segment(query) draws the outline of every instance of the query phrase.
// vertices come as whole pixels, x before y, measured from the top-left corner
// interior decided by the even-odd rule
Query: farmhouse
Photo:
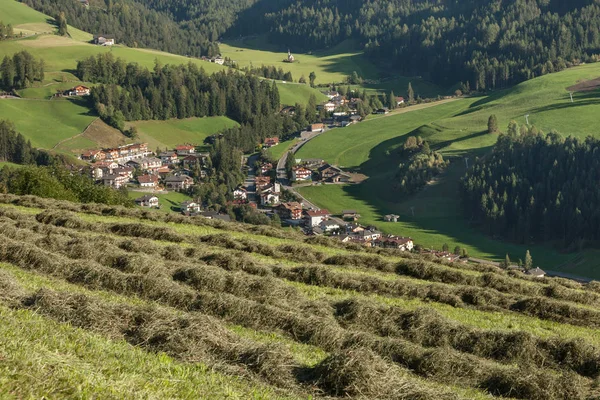
[[[263,147],[268,148],[275,146],[277,146],[279,143],[279,138],[275,137],[271,137],[273,138],[266,138],[264,142]]]
[[[185,201],[180,204],[180,208],[181,212],[185,214],[196,213],[201,211],[201,205],[191,200],[186,200],[188,201]]]
[[[90,94],[90,88],[87,87],[82,85],[79,85],[67,90],[64,93],[65,96],[86,96]]]
[[[344,220],[351,221],[357,221],[360,216],[356,210],[343,210],[342,212],[342,216]]]
[[[248,196],[246,188],[242,187],[237,187],[233,192],[233,196],[235,200],[243,200],[243,201],[247,200]]]
[[[397,97],[396,98],[396,102],[397,106],[399,106],[405,103],[405,99],[403,97],[399,96]]]
[[[165,182],[167,189],[176,190],[185,190],[192,186],[194,182],[192,178],[188,176],[184,175],[177,176],[168,176],[165,180]]]
[[[273,164],[271,163],[263,163],[259,168],[261,174],[264,175],[273,169]]]
[[[211,58],[211,62],[219,65],[223,65],[225,61],[225,59],[224,58],[220,56],[218,56]]]
[[[331,232],[339,230],[341,227],[339,223],[332,220],[326,220],[324,221],[323,221],[318,225],[320,229],[321,229],[325,232]]]
[[[256,190],[262,190],[269,186],[271,181],[270,177],[266,176],[268,177],[256,177],[255,180]]]
[[[546,274],[547,273],[538,267],[535,268],[527,271],[526,270],[526,274],[531,276],[535,278],[543,278]]]
[[[132,179],[133,177],[133,175],[134,169],[130,167],[118,167],[120,168],[113,169],[113,174],[119,175],[120,176],[124,176],[128,178],[128,179]]]
[[[101,160],[104,159],[105,155],[101,150],[93,150],[89,151],[86,151],[82,153],[80,157],[82,160],[89,161]]]
[[[279,193],[272,191],[266,191],[260,194],[261,205],[265,206],[270,205],[275,205],[279,203],[280,199]]]
[[[295,181],[306,181],[311,179],[312,175],[312,171],[308,169],[301,166],[297,166],[292,169],[292,180]]]
[[[326,102],[326,103],[322,105],[322,109],[323,109],[327,112],[334,112],[334,111],[337,107],[337,105],[333,102],[329,101],[331,102]]]
[[[98,35],[94,36],[94,43],[98,45],[105,46],[111,46],[115,44],[115,40],[113,36],[107,35]]]
[[[300,220],[302,217],[302,205],[297,202],[286,202],[288,203],[283,203],[279,205],[276,209],[276,211],[282,220],[283,219]]]
[[[397,215],[394,214],[384,215],[384,221],[389,222],[398,222],[398,221],[400,217]]]
[[[160,159],[153,157],[145,157],[143,158],[129,161],[125,164],[130,167],[142,170],[154,169],[158,168],[162,166],[162,162]]]
[[[102,177],[103,183],[105,186],[109,186],[114,188],[117,189],[124,185],[128,182],[130,178],[126,176],[114,174],[109,174]]]
[[[311,132],[323,132],[324,130],[324,124],[322,123],[316,123],[310,125],[307,130]]]
[[[336,183],[348,183],[352,181],[352,177],[351,176],[347,174],[342,172],[342,173],[335,174],[335,175],[328,179],[329,182]]]
[[[322,222],[330,218],[331,214],[326,208],[321,210],[308,210],[304,212],[307,226],[312,227],[318,226]]]
[[[324,93],[330,100],[336,97],[340,96],[339,92],[335,91],[329,91]]]
[[[159,154],[159,156],[163,165],[174,165],[179,163],[178,155],[174,152],[163,152]]]
[[[191,145],[178,145],[180,146],[176,146],[175,152],[176,150],[177,155],[182,156],[193,154],[195,153],[195,146]]]
[[[159,201],[158,197],[151,195],[145,195],[136,199],[135,198],[135,202],[138,206],[145,207],[154,208],[158,208],[159,206]]]
[[[410,251],[414,248],[414,244],[411,238],[399,237],[391,235],[386,236],[377,240],[372,244],[377,247],[398,249],[402,251]]]
[[[159,181],[159,177],[155,175],[142,175],[137,178],[139,183],[141,187],[150,188],[156,188],[158,185]]]
[[[330,179],[339,174],[342,173],[342,170],[336,167],[329,164],[326,164],[318,168],[318,172],[320,176],[321,180],[326,180]]]

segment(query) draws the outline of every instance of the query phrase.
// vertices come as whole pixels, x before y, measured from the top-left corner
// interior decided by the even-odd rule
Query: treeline
[[[125,0],[117,1],[110,0],[100,1],[101,7],[85,7],[77,0],[21,0],[27,5],[45,14],[54,16],[63,14],[69,24],[77,28],[95,35],[111,35],[115,37],[116,42],[132,47],[152,48],[182,55],[199,57],[203,55],[211,57],[220,53],[218,46],[215,42],[216,38],[209,37],[205,29],[199,29],[179,25],[167,15],[150,9],[138,2]]]
[[[35,81],[42,81],[44,78],[44,71],[45,65],[43,59],[37,60],[27,51],[22,51],[14,54],[13,57],[5,56],[0,67],[0,85],[4,90],[21,89],[31,86]]]
[[[394,188],[402,193],[409,194],[413,194],[423,187],[446,168],[448,164],[444,159],[441,153],[437,152],[431,150],[429,144],[420,137],[411,136],[407,138],[406,142],[400,152],[400,156],[403,161],[398,165],[398,169],[395,176],[395,183]]]
[[[49,165],[52,161],[52,157],[47,152],[33,148],[30,142],[24,138],[22,134],[18,133],[12,123],[6,120],[0,120],[0,161],[7,162],[11,162],[17,164],[26,164]]]
[[[442,85],[450,85],[460,81],[468,88],[481,90],[511,85],[530,78],[563,69],[572,64],[597,60],[600,46],[600,4],[593,0],[581,0],[565,2],[542,0],[512,0],[501,4],[498,0],[432,2],[396,0],[376,0],[365,2],[358,0],[304,0],[280,2],[280,9],[265,15],[264,22],[249,24],[258,33],[268,31],[271,42],[295,49],[310,50],[333,46],[347,39],[353,39],[366,49],[368,56],[404,75],[420,75]]]
[[[269,116],[279,111],[280,105],[279,93],[275,83],[268,82],[251,75],[244,75],[231,71],[208,75],[194,64],[161,66],[158,62],[152,72],[135,64],[126,64],[121,60],[108,55],[100,55],[78,62],[77,74],[80,79],[94,82],[109,83],[94,87],[91,92],[91,98],[100,116],[116,128],[123,129],[123,120],[141,120],[217,116],[225,115],[241,123],[246,123],[260,117]]]
[[[565,139],[555,133],[545,135],[534,128],[520,128],[512,121],[507,134],[501,134],[491,154],[475,164],[462,180],[461,189],[463,204],[467,214],[487,229],[488,233],[498,235],[523,243],[542,240],[560,241],[566,246],[583,245],[585,241],[600,241],[600,189],[598,185],[600,178],[600,140],[589,137],[584,140],[569,137]]]
[[[0,192],[20,195],[33,195],[41,197],[72,201],[82,203],[99,203],[113,205],[133,206],[132,200],[127,195],[126,191],[118,191],[108,187],[96,185],[88,176],[72,172],[65,168],[58,166],[38,166],[31,165],[20,168],[8,167],[0,168]]]
[[[0,41],[12,38],[15,36],[13,28],[11,24],[7,24],[5,25],[1,20],[0,23]]]
[[[281,80],[284,81],[293,82],[293,78],[292,73],[288,71],[284,71],[281,67],[269,66],[262,65],[261,67],[246,67],[242,69],[244,72],[253,74],[269,79]]]

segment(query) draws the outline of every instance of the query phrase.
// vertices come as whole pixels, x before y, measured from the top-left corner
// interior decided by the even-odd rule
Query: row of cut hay
[[[467,304],[485,310],[496,307],[508,310],[520,310],[527,314],[550,320],[588,326],[600,326],[600,313],[594,310],[584,309],[564,303],[553,312],[537,313],[526,307],[522,309],[517,305],[528,299],[519,298],[477,286],[462,286],[410,285],[405,281],[392,282],[369,276],[348,276],[322,267],[315,266],[311,267],[300,267],[293,269],[279,269],[275,271],[278,277],[314,285],[326,286],[349,290],[356,290],[368,293],[376,293],[397,296],[406,296],[432,300],[456,306]],[[143,224],[109,224],[107,229],[111,232],[128,236],[140,237],[179,242],[186,240],[185,236],[174,233],[168,228],[161,227],[157,229]],[[458,283],[464,278],[468,279],[467,284],[478,280],[475,277],[420,261],[411,263],[407,261],[396,265],[411,276],[417,275],[432,278],[442,276],[454,283]],[[276,250],[271,251],[268,245],[239,242],[225,235],[208,235],[204,243],[250,252],[257,249],[262,255],[275,254]],[[58,216],[42,213],[37,217],[40,222],[46,222],[52,218],[56,220]],[[496,277],[491,274],[484,274],[481,279],[491,286]],[[564,288],[560,293],[565,292],[583,293]],[[102,230],[102,224],[95,224],[95,230]],[[501,282],[495,286],[506,287],[507,283]],[[576,317],[571,318],[574,310]],[[585,315],[586,319],[580,317]]]
[[[186,310],[198,310],[248,327],[283,331],[296,340],[316,345],[329,351],[343,350],[360,345],[415,371],[421,375],[445,383],[457,383],[497,391],[497,386],[485,386],[486,382],[495,382],[499,379],[516,379],[517,373],[509,374],[506,368],[475,357],[462,354],[450,349],[443,349],[447,357],[431,361],[436,352],[399,339],[381,338],[371,334],[348,332],[332,324],[332,320],[314,316],[306,317],[268,305],[230,295],[225,293],[191,292],[165,280],[138,275],[127,275],[95,265],[85,265],[76,263],[58,266],[53,264],[48,255],[25,244],[12,243],[7,239],[0,246],[0,256],[3,260],[26,263],[25,267],[34,267],[65,276],[69,281],[93,288],[112,290],[122,294],[132,294]],[[560,389],[557,382],[563,378],[564,374],[554,376],[550,374],[547,379],[553,391],[533,392],[533,398],[558,398],[568,391],[570,398],[582,398],[578,393],[572,393],[573,387]],[[532,394],[530,387],[523,386],[526,382],[514,382],[516,393]],[[587,384],[575,376],[569,376],[578,391],[585,389]],[[7,254],[19,254],[12,261]],[[62,260],[55,255],[54,260],[59,264]],[[512,391],[503,395],[515,396]],[[444,364],[444,359],[452,362]]]
[[[392,399],[460,399],[456,394],[425,385],[411,377],[405,370],[387,362],[371,351],[359,348],[336,352],[314,367],[298,365],[289,351],[283,346],[272,344],[260,344],[239,337],[224,327],[220,321],[204,315],[195,313],[175,314],[166,310],[151,308],[108,304],[90,296],[59,293],[48,290],[41,290],[34,294],[23,298],[22,305],[52,319],[106,335],[114,339],[122,338],[132,344],[154,352],[163,352],[187,362],[203,361],[229,373],[258,378],[274,386],[299,393],[312,391],[314,395],[326,395],[344,397]]]
[[[592,292],[570,289],[557,285],[546,286],[538,285],[527,285],[499,274],[485,273],[479,276],[474,276],[443,266],[417,259],[413,260],[405,260],[395,265],[386,261],[382,257],[357,254],[353,256],[345,255],[337,255],[326,258],[322,253],[303,246],[291,245],[282,245],[276,248],[272,246],[248,239],[234,239],[225,234],[199,236],[200,242],[229,249],[259,254],[270,257],[290,259],[296,261],[317,262],[321,261],[329,265],[348,265],[371,268],[389,272],[393,269],[398,274],[436,282],[465,285],[476,287],[491,288],[506,293],[533,296],[548,296],[561,300],[577,302],[584,304],[598,304],[600,296]],[[195,238],[173,232],[170,228],[149,226],[142,224],[94,224],[83,222],[74,215],[61,215],[60,211],[46,211],[36,216],[39,222],[61,226],[69,225],[75,228],[86,228],[98,231],[106,230],[114,234],[174,242],[179,243],[185,241],[195,242]],[[482,295],[477,295],[474,299],[479,302]]]
[[[77,212],[103,216],[112,216],[133,218],[145,220],[201,226],[207,226],[222,230],[253,234],[284,239],[302,240],[303,235],[291,230],[273,229],[272,227],[258,226],[231,222],[227,222],[199,217],[188,217],[176,214],[167,214],[136,208],[129,208],[121,206],[110,206],[91,203],[79,204],[66,201],[42,198],[34,196],[19,196],[8,194],[0,194],[0,203],[17,205],[27,207]]]
[[[410,254],[393,249],[369,249],[351,244],[340,243],[337,241],[322,237],[305,238],[301,235],[293,231],[276,229],[271,227],[256,226],[197,218],[192,218],[171,214],[162,214],[140,209],[130,209],[119,206],[108,206],[96,204],[78,204],[65,201],[61,201],[30,196],[18,196],[7,194],[0,194],[0,203],[11,204],[49,209],[57,209],[75,212],[81,212],[99,215],[108,215],[123,216],[156,221],[170,222],[203,226],[209,226],[219,229],[240,232],[246,232],[254,234],[285,239],[303,240],[308,243],[355,252],[364,252],[387,256],[422,259],[422,256]],[[536,283],[540,281],[512,271],[508,273],[490,265],[476,264],[449,263],[443,260],[433,260],[434,263],[442,264],[453,268],[464,269],[507,275],[511,277]],[[559,278],[543,278],[541,282],[573,289],[579,289],[583,286],[575,281]],[[600,284],[593,282],[583,287],[589,291],[600,294]]]
[[[230,271],[198,262],[192,263],[190,259],[185,258],[184,249],[177,246],[164,246],[160,255],[153,256],[137,253],[129,253],[121,249],[114,238],[102,236],[91,236],[82,234],[77,238],[61,235],[43,236],[37,240],[35,237],[29,238],[37,244],[32,251],[47,251],[54,255],[59,254],[70,258],[71,260],[60,258],[55,259],[69,265],[73,265],[73,259],[79,262],[89,261],[88,265],[96,265],[98,270],[115,269],[119,272],[154,280],[161,279],[185,283],[197,290],[201,290],[218,293],[222,292],[291,310],[298,312],[325,316],[334,314],[332,308],[326,302],[309,300],[299,290],[269,275],[250,275],[241,271]],[[90,271],[86,279],[95,274]],[[179,257],[173,257],[173,253],[177,253]],[[6,260],[15,263],[15,259]],[[175,262],[169,260],[175,258]]]
[[[585,377],[596,378],[600,377],[600,350],[581,339],[566,340],[559,338],[543,339],[523,331],[495,331],[475,329],[449,320],[431,308],[425,308],[409,311],[396,307],[385,306],[369,301],[352,299],[335,304],[337,321],[345,328],[371,332],[383,337],[400,337],[426,347],[450,347],[458,351],[501,362],[571,370]]]

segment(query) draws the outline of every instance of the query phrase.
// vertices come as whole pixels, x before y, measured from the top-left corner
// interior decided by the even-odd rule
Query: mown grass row
[[[33,196],[16,196],[8,194],[0,195],[0,204],[8,204],[45,209],[55,209],[107,217],[117,217],[148,221],[156,223],[175,224],[180,231],[186,231],[185,226],[200,227],[209,232],[225,231],[239,239],[241,232],[259,239],[264,236],[266,243],[283,245],[301,242],[310,244],[313,252],[317,249],[330,256],[346,255],[346,262],[350,261],[368,267],[372,267],[374,258],[370,257],[356,257],[358,253],[383,256],[389,260],[398,261],[405,258],[412,259],[427,260],[431,263],[462,271],[464,275],[474,276],[483,273],[492,273],[509,277],[513,280],[522,280],[529,284],[545,283],[572,289],[581,289],[582,285],[569,279],[553,278],[536,279],[517,272],[506,272],[494,266],[480,264],[454,263],[392,249],[368,248],[354,244],[343,243],[324,237],[305,237],[299,233],[292,230],[282,230],[269,227],[257,226],[196,218],[190,218],[172,214],[163,214],[141,209],[130,209],[118,206],[109,206],[94,204],[78,204],[62,201],[40,198]],[[600,294],[600,284],[595,282],[584,287],[590,291]],[[375,265],[386,265],[380,258],[375,258]],[[523,284],[517,283],[521,290],[525,290]],[[323,257],[316,252],[315,258]],[[339,262],[333,257],[331,263]],[[445,279],[438,274],[437,279]],[[465,284],[468,277],[463,279]],[[596,296],[593,301],[598,301]]]
[[[358,346],[364,347],[415,371],[420,375],[430,377],[441,382],[458,382],[466,386],[483,387],[494,393],[509,395],[506,388],[498,386],[498,382],[510,382],[511,388],[516,385],[526,398],[555,398],[557,388],[552,388],[550,392],[539,387],[525,386],[524,382],[519,383],[517,378],[519,374],[511,367],[499,365],[449,349],[436,349],[430,350],[401,339],[384,338],[363,332],[346,331],[331,323],[331,319],[314,316],[305,317],[269,304],[262,304],[247,299],[221,293],[207,292],[190,292],[183,287],[165,285],[168,279],[143,277],[139,275],[124,274],[109,268],[105,269],[88,261],[88,272],[82,275],[81,265],[74,261],[70,268],[63,265],[60,273],[66,273],[67,279],[95,287],[96,285],[127,294],[135,294],[157,300],[184,309],[192,310],[198,309],[245,326],[266,327],[276,330],[281,330],[303,342],[314,344],[333,352],[344,350]],[[13,262],[26,260],[26,265],[40,265],[34,261],[42,257],[35,248],[25,249],[24,244],[6,242],[11,246],[2,256],[15,255]],[[455,356],[445,370],[436,358],[443,353]],[[557,387],[557,383],[566,372],[557,375],[547,370],[544,374],[555,378]],[[142,284],[138,286],[129,286],[133,275]],[[450,376],[449,370],[454,371],[459,367],[463,370],[462,374]],[[60,272],[55,268],[46,267],[48,271]],[[478,366],[479,373],[473,372],[473,366]],[[57,257],[61,264],[70,264]],[[579,388],[586,387],[585,383],[580,382]],[[569,379],[582,379],[573,376]],[[165,281],[159,285],[157,281]],[[107,275],[113,275],[110,280]],[[47,259],[46,264],[52,263]]]
[[[557,297],[559,301],[544,297],[525,297],[512,294],[510,288],[516,288],[501,276],[487,273],[481,276],[482,286],[474,285],[474,280],[467,280],[466,284],[458,285],[464,281],[464,276],[458,272],[419,260],[406,260],[395,265],[396,270],[407,272],[406,276],[432,279],[436,276],[445,276],[454,286],[412,285],[406,281],[391,282],[373,277],[355,277],[350,281],[345,275],[321,266],[299,267],[291,271],[287,269],[274,270],[277,276],[306,283],[397,296],[406,296],[428,299],[456,306],[470,305],[482,309],[497,307],[559,322],[564,322],[586,326],[600,326],[600,313],[596,309],[580,307],[567,302],[579,299],[583,304],[587,304],[598,296],[594,293],[552,286],[545,289],[543,294]],[[83,221],[76,216],[57,212],[45,212],[37,215],[37,220],[43,223],[99,232],[107,232],[119,235],[175,242],[204,243],[228,249],[260,254],[268,257],[283,258],[282,253],[297,254],[287,258],[311,261],[311,253],[302,248],[297,249],[290,245],[275,247],[251,240],[236,240],[224,234],[193,237],[179,234],[166,227],[156,228],[142,224],[93,224]],[[496,287],[510,293],[501,293]],[[312,254],[314,259],[324,258]],[[375,259],[371,264],[378,268]],[[335,265],[340,263],[337,257]],[[524,285],[526,289],[531,287]]]

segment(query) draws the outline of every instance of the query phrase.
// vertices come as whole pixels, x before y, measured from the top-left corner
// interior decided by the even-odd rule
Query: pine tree
[[[66,17],[64,12],[60,12],[59,16],[57,17],[58,33],[61,36],[66,36],[68,33],[68,29]]]
[[[461,252],[461,248],[459,246],[455,246],[454,251],[454,255],[460,256]]]
[[[448,252],[449,248],[448,244],[446,243],[444,243],[442,247],[442,251],[447,252]]]
[[[531,255],[529,250],[527,250],[526,253],[525,257],[525,261],[524,266],[525,270],[529,270],[533,268],[533,263]]]
[[[309,74],[309,76],[310,86],[313,87],[315,86],[316,75],[314,71]]]
[[[509,268],[511,264],[511,262],[508,254],[506,254],[505,257],[505,259],[502,266],[505,268]]]
[[[392,90],[389,95],[389,106],[390,110],[397,108],[397,104],[396,97],[393,91],[394,90]]]
[[[409,82],[408,86],[407,95],[409,103],[415,102],[414,101],[414,90],[413,90],[411,82]]]
[[[492,134],[498,132],[498,123],[496,115],[491,115],[488,120],[488,133]]]

